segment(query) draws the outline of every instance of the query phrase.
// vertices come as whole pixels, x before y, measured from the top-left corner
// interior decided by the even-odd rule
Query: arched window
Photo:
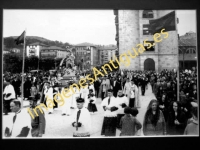
[[[186,50],[186,54],[195,54],[196,52],[197,51],[193,48],[189,48]]]
[[[143,13],[143,18],[153,18],[154,16],[153,15],[153,11],[151,10],[144,10]]]

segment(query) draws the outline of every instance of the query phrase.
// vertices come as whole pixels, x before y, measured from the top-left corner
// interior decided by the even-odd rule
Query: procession
[[[77,87],[74,87],[75,94],[68,98],[64,98],[61,100],[52,98],[58,93],[62,91],[63,87],[59,87],[59,81],[56,75],[48,75],[39,77],[39,74],[29,74],[26,78],[24,85],[29,85],[24,87],[25,94],[23,102],[27,104],[35,118],[26,118],[27,120],[22,119],[31,130],[31,135],[27,135],[25,131],[20,137],[32,137],[43,137],[50,132],[48,127],[51,122],[58,122],[57,117],[67,123],[58,126],[50,130],[58,130],[62,128],[63,132],[70,133],[67,129],[74,132],[69,135],[65,134],[66,137],[86,137],[96,135],[93,133],[92,120],[96,122],[95,120],[101,121],[102,126],[99,130],[98,136],[141,136],[141,128],[143,127],[142,133],[146,136],[165,135],[182,135],[186,134],[185,129],[187,125],[187,121],[197,115],[197,110],[191,110],[190,103],[181,103],[177,101],[177,73],[172,71],[163,70],[160,74],[152,71],[135,71],[126,70],[122,71],[111,72],[108,76],[100,78],[93,84],[79,90]],[[4,76],[4,92],[6,93],[6,87],[12,90],[10,98],[15,100],[10,102],[10,106],[16,101],[20,99],[20,87],[21,81],[17,79],[17,75]],[[40,109],[35,109],[41,102],[48,106],[47,97],[51,97],[54,101],[47,111],[43,105],[41,112]],[[5,105],[5,115],[10,115],[17,110],[10,107],[8,102],[12,100],[7,99]],[[147,92],[152,95],[153,99],[146,98],[149,108],[141,106],[142,101]],[[175,112],[181,113],[177,121],[177,122],[182,125],[178,126],[174,123],[174,118],[173,116]],[[70,80],[69,81],[64,88],[67,88],[77,82]],[[140,111],[146,111],[145,116],[140,116],[139,120],[137,116],[140,115]],[[152,118],[150,114],[156,112],[159,118]],[[196,101],[196,97],[190,94],[187,98]],[[152,122],[157,123],[158,129],[152,128]],[[77,117],[79,110],[81,110],[81,114]],[[193,93],[192,89],[190,89],[189,93]],[[23,108],[22,110],[27,110],[27,108]],[[83,72],[80,77],[84,76]],[[191,86],[195,86],[194,82]],[[18,107],[16,103],[14,107]],[[37,114],[33,112],[36,110]],[[19,130],[18,133],[23,132]],[[59,136],[59,132],[56,136]],[[63,117],[61,118],[58,115]]]
[[[25,29],[21,35],[15,38],[10,38],[7,43],[13,43],[22,49],[21,54],[16,54],[8,52],[4,54],[2,102],[2,106],[3,110],[2,115],[3,138],[9,139],[16,138],[83,138],[144,137],[194,136],[199,135],[198,112],[198,76],[197,63],[196,59],[189,60],[190,57],[184,56],[190,64],[181,60],[180,48],[188,48],[188,54],[191,50],[192,57],[196,56],[196,51],[195,46],[182,45],[184,40],[186,36],[197,36],[192,32],[188,32],[179,38],[177,27],[177,11],[147,10],[114,10],[111,16],[115,17],[116,37],[115,36],[116,45],[102,46],[96,45],[89,43],[73,44],[58,42],[50,42],[50,40],[45,43],[43,37],[40,42],[36,42],[26,35],[28,33]],[[148,21],[149,24],[143,24],[143,29],[140,28],[140,24]],[[138,22],[133,24],[133,19]],[[118,23],[123,20],[123,24]],[[17,61],[13,61],[15,56]],[[20,67],[17,63],[22,64]]]

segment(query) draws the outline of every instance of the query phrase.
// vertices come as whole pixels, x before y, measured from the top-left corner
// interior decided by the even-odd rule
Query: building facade
[[[99,65],[99,54],[97,46],[94,45],[89,43],[83,43],[75,45],[74,45],[72,49],[73,54],[75,50],[75,63],[79,68],[81,70],[90,69],[98,65]]]
[[[136,48],[137,50],[137,44],[143,44],[145,39],[149,39],[146,41],[153,43],[154,43],[153,35],[151,34],[149,26],[149,20],[159,18],[173,11],[174,10],[119,10],[115,10],[114,13],[116,15],[116,19],[115,20],[117,33],[116,36],[116,40],[118,44],[119,48],[119,55],[129,50],[132,50],[132,48]],[[162,42],[156,44],[155,46],[148,50],[148,49],[141,54],[139,54],[136,58],[132,59],[131,58],[131,63],[129,67],[128,67],[121,65],[120,67],[121,69],[144,70],[151,70],[160,71],[164,69],[168,69],[170,70],[178,67],[178,36],[177,31],[168,31],[168,38],[162,40]]]
[[[65,58],[66,57],[68,53],[67,50],[56,46],[48,46],[50,47],[46,47],[42,49],[41,50],[41,58]]]
[[[26,56],[30,57],[31,56],[35,56],[40,57],[40,53],[42,49],[49,47],[50,46],[37,42],[35,43],[29,44],[26,48]]]
[[[196,33],[193,32],[189,32],[187,33],[179,38],[179,69],[181,70],[190,69],[191,71],[192,67],[197,67],[197,40]]]
[[[109,61],[115,59],[113,58],[117,57],[117,53],[118,49],[116,46],[109,47],[105,46],[101,46],[100,48],[99,46],[99,57],[100,55],[99,59],[100,65],[102,65],[109,62]]]

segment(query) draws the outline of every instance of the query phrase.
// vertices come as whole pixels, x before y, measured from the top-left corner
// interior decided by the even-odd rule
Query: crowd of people
[[[191,102],[197,102],[197,71],[187,72],[180,72],[180,82],[179,87],[180,95],[177,91],[177,72],[174,70],[167,70],[166,69],[158,73],[154,71],[118,70],[110,72],[104,77],[100,77],[92,84],[85,83],[86,87],[85,88],[74,86],[75,81],[69,81],[65,86],[61,86],[59,79],[61,76],[58,71],[51,75],[49,72],[31,73],[26,73],[24,83],[24,100],[30,100],[31,111],[34,112],[36,107],[43,102],[48,107],[52,102],[47,100],[49,98],[54,101],[53,106],[48,109],[48,113],[49,115],[53,113],[55,108],[60,107],[59,103],[64,103],[61,107],[62,112],[61,115],[71,115],[71,109],[76,109],[74,121],[71,125],[75,128],[73,136],[76,137],[86,137],[90,136],[91,122],[91,114],[95,114],[98,110],[96,104],[96,99],[101,97],[101,105],[104,110],[104,118],[101,133],[102,136],[116,136],[116,129],[119,129],[121,132],[120,136],[133,136],[137,135],[137,131],[143,128],[143,132],[145,136],[165,135],[183,135],[198,134],[198,124],[197,107]],[[9,112],[15,112],[15,116],[21,112],[21,105],[20,100],[21,90],[21,74],[14,74],[6,73],[4,76],[3,95],[4,111],[4,115],[8,115]],[[19,135],[15,134],[12,134],[11,128],[6,128],[5,134],[7,137],[14,136],[19,136],[20,137],[27,136],[29,130],[24,127],[29,127],[31,130],[32,137],[41,137],[45,132],[46,123],[44,113],[41,113],[37,108],[37,113],[31,113],[35,115],[30,122],[21,126],[23,130],[19,130]],[[143,124],[137,120],[138,109],[141,108],[141,102],[140,97],[145,96],[145,92],[151,84],[152,93],[155,95],[155,99],[151,100],[146,111]],[[73,96],[63,99],[56,95],[72,85],[75,93],[68,93]],[[92,75],[92,71],[80,72],[76,74],[78,80],[88,74]]]

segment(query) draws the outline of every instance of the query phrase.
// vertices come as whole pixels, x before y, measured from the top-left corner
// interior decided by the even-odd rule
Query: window
[[[186,50],[186,54],[196,54],[196,50],[193,48],[189,48]]]
[[[153,18],[153,11],[151,10],[144,10],[143,13],[143,18]]]
[[[152,35],[150,28],[150,25],[148,24],[143,24],[143,35]]]
[[[146,48],[150,45],[144,45],[146,51],[155,51],[155,47],[156,46],[151,46],[151,48]],[[154,41],[146,41],[147,43],[151,43],[151,45],[155,44],[154,43]]]

